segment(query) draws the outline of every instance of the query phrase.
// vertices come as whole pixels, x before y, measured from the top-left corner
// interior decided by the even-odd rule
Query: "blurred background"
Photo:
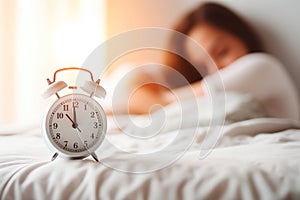
[[[105,24],[106,8],[105,1],[101,0],[66,0],[62,1],[58,0],[31,0],[27,1],[19,0],[0,0],[0,98],[0,125],[10,126],[15,124],[22,125],[29,125],[40,121],[43,112],[45,108],[51,101],[46,101],[41,98],[40,94],[47,86],[46,78],[52,79],[54,71],[59,68],[71,66],[80,66],[89,53],[105,40]]]
[[[156,27],[171,28],[183,14],[199,4],[200,0],[121,0],[26,0],[0,0],[0,127],[5,127],[29,125],[39,123],[46,106],[50,104],[53,100],[44,101],[40,96],[41,92],[47,87],[46,78],[52,78],[54,70],[70,66],[81,66],[88,55],[99,45],[113,36],[129,30],[145,27]],[[285,1],[279,0],[215,0],[233,9],[253,25],[262,38],[267,50],[278,57],[287,67],[300,92],[300,82],[299,71],[300,57],[298,53],[300,49],[300,29],[298,25],[300,17],[300,1],[294,0]],[[128,55],[124,62],[131,60],[138,62],[142,57],[138,53]],[[150,52],[148,59],[155,61],[160,59],[159,54]],[[279,83],[274,83],[274,87]]]

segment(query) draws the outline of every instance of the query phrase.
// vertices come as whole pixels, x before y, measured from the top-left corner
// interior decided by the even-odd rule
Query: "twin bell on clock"
[[[42,94],[42,98],[47,98],[55,94],[58,99],[49,107],[44,116],[42,124],[42,135],[49,147],[54,153],[52,160],[59,156],[63,158],[74,159],[81,159],[91,155],[96,161],[99,161],[95,151],[103,141],[107,130],[107,121],[105,113],[102,107],[93,97],[105,98],[106,92],[104,88],[99,85],[100,79],[94,81],[93,75],[88,69],[73,67],[59,69],[54,73],[53,80],[47,79],[48,87]],[[82,71],[88,73],[90,77],[82,86],[68,86],[66,82],[56,80],[57,73],[68,70],[73,70]],[[59,92],[68,87],[72,92],[64,96],[60,96]],[[79,87],[84,92],[78,92]]]

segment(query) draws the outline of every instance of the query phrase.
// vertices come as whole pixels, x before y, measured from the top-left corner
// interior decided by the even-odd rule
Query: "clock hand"
[[[76,110],[74,104],[73,107],[73,121],[74,121],[72,126],[74,127],[72,128],[77,128],[78,126],[76,119]]]
[[[79,132],[81,133],[81,131],[78,126],[78,124],[76,127]]]
[[[68,114],[66,114],[67,118],[72,122],[73,129],[74,128],[74,124],[75,124],[73,120],[72,120]]]
[[[73,107],[73,117],[74,123],[73,124],[73,128],[77,128],[79,131],[80,133],[81,131],[78,126],[76,115],[76,109],[74,105]]]
[[[74,122],[68,114],[66,114],[67,118],[72,122],[72,126],[73,128],[77,128],[80,133],[81,131],[78,127],[78,125],[74,123]]]

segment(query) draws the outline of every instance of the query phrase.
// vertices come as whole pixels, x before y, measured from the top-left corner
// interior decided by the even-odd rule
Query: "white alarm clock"
[[[56,153],[52,156],[52,161],[58,156],[65,158],[75,159],[80,158],[80,159],[90,155],[98,162],[99,160],[94,152],[100,145],[103,141],[107,130],[107,122],[105,112],[101,106],[93,97],[105,98],[106,93],[105,89],[99,85],[100,79],[94,81],[92,73],[89,70],[81,68],[71,67],[57,70],[54,74],[53,81],[47,80],[49,86],[42,95],[42,97],[47,98],[53,95],[56,95],[58,99],[50,106],[43,119],[42,126],[42,134],[50,149]],[[59,96],[58,92],[67,87],[73,91],[78,89],[77,86],[69,86],[63,81],[56,81],[56,73],[68,70],[81,70],[90,74],[91,80],[85,82],[81,89],[89,95],[73,92],[61,97]]]

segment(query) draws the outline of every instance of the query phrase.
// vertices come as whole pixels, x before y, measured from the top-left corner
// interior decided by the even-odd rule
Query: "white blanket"
[[[41,137],[40,128],[17,132],[0,133],[0,199],[297,199],[300,199],[300,135],[299,124],[290,120],[270,118],[253,118],[237,120],[233,123],[229,122],[224,126],[216,124],[212,127],[202,125],[185,122],[180,131],[172,128],[172,120],[178,120],[174,112],[166,112],[167,125],[162,129],[155,129],[146,116],[136,117],[131,116],[136,125],[128,123],[128,116],[119,116],[117,124],[114,117],[109,117],[109,129],[105,141],[96,152],[102,162],[96,163],[90,158],[83,160],[64,160],[59,158],[51,163],[50,159],[52,154],[48,149]],[[219,131],[216,138],[208,134],[213,129]],[[161,119],[161,115],[152,115],[152,122],[158,123],[155,118]],[[158,130],[156,135],[148,131],[148,129]],[[144,125],[145,135],[140,132]]]

